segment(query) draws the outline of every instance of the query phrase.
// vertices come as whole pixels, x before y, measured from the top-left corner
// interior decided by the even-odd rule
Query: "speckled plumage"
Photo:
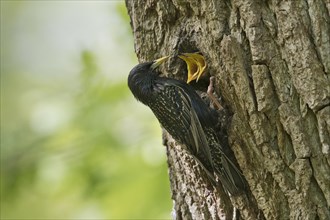
[[[186,149],[203,167],[215,183],[218,178],[225,189],[232,194],[235,194],[244,188],[244,179],[237,168],[224,153],[223,147],[228,147],[228,144],[220,143],[216,128],[217,119],[214,113],[204,102],[191,86],[182,81],[170,78],[160,77],[157,71],[151,68],[153,62],[142,63],[134,67],[131,71],[128,78],[128,85],[134,96],[145,105],[149,106],[160,123],[169,133],[174,139],[184,145]]]

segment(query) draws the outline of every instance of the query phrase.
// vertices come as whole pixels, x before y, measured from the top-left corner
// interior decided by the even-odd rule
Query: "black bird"
[[[208,175],[214,183],[219,179],[225,189],[232,195],[241,192],[245,187],[244,178],[239,170],[226,154],[229,148],[228,143],[219,143],[223,138],[219,137],[216,131],[217,118],[213,110],[209,108],[191,86],[182,81],[170,78],[160,77],[159,73],[156,69],[160,64],[166,61],[169,57],[163,57],[156,60],[139,64],[130,71],[128,78],[128,85],[131,91],[137,100],[150,107],[156,117],[162,126],[175,140],[184,145],[186,149],[202,166]]]

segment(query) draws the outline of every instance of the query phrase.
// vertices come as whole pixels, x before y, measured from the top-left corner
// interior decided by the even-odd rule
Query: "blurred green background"
[[[1,0],[1,219],[138,219],[170,218],[171,203],[166,161],[165,150],[161,143],[161,128],[149,109],[136,101],[130,93],[126,85],[126,81],[129,71],[137,62],[133,49],[133,39],[124,2],[120,1],[9,1]]]

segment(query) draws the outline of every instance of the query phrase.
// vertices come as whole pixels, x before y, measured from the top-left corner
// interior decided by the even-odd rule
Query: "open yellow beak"
[[[167,60],[169,60],[167,59],[171,56],[166,56],[162,57],[153,61],[153,64],[151,66],[152,69],[155,69],[156,68]]]
[[[197,53],[184,53],[181,55],[179,55],[179,59],[180,58],[186,62],[187,66],[188,74],[187,83],[189,83],[194,80],[196,80],[197,83],[199,79],[203,74],[206,68],[206,63],[204,58],[201,54]]]
[[[198,66],[193,58],[188,56],[183,55],[179,55],[179,59],[180,58],[186,62],[188,74],[187,83],[189,83],[193,80],[196,79],[199,72],[199,66]]]

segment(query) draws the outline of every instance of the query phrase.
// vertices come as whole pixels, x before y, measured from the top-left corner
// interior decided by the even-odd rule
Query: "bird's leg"
[[[214,91],[214,85],[215,77],[213,76],[211,76],[209,80],[210,80],[209,87],[208,85],[207,93],[209,96],[213,105],[219,110],[222,110],[223,108],[217,99],[214,95],[213,93]]]

